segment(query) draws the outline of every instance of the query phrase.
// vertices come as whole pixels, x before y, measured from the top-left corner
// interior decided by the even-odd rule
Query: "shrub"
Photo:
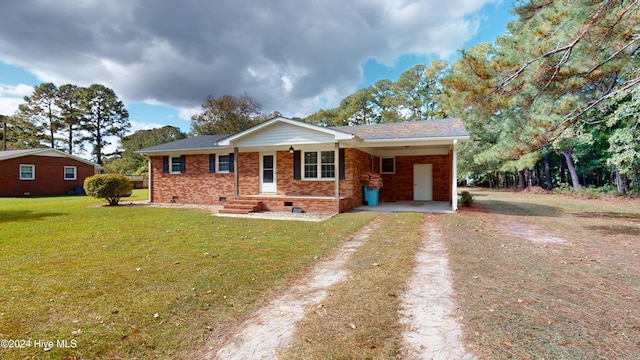
[[[110,205],[117,205],[121,197],[127,196],[133,190],[133,183],[125,176],[118,174],[104,174],[100,175],[97,175],[86,178],[84,182],[84,187],[85,191],[90,197],[106,199]]]
[[[469,191],[462,191],[461,194],[460,200],[460,204],[464,206],[472,206],[474,199],[473,201],[473,197]]]

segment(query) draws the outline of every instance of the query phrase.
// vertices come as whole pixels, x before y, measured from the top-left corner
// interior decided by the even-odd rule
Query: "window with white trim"
[[[304,152],[304,167],[303,171],[305,179],[335,179],[335,151],[323,151],[317,152],[313,151],[311,152]]]
[[[217,168],[218,166],[217,172],[220,173],[228,173],[230,169],[230,156],[228,155],[218,155]]]
[[[64,180],[76,180],[77,178],[77,167],[75,166],[65,166],[64,169]]]
[[[182,159],[181,155],[176,157],[170,157],[170,161],[169,168],[171,174],[180,174],[182,169]]]
[[[20,164],[20,174],[19,176],[20,180],[35,180],[35,165],[29,164]]]
[[[395,159],[394,157],[391,157],[387,158],[381,158],[381,173],[386,174],[391,174],[395,173]]]

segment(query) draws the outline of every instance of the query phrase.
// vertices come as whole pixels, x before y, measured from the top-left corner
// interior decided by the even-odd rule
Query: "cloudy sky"
[[[200,105],[207,95],[250,95],[262,104],[264,113],[278,111],[287,116],[305,116],[324,108],[335,107],[343,97],[382,78],[393,79],[416,63],[425,63],[438,58],[453,60],[459,50],[480,42],[490,42],[503,33],[514,0],[279,0],[257,1],[235,0],[108,0],[24,0],[1,2],[0,8],[0,114],[13,114],[24,95],[31,95],[32,87],[43,82],[52,82],[59,86],[68,83],[84,86],[100,83],[112,88],[128,108],[135,129],[170,124],[189,131],[191,115],[200,111]]]

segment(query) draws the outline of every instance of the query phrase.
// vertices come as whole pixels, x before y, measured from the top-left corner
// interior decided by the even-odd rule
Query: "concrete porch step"
[[[234,200],[230,200],[225,203],[223,209],[219,210],[219,213],[234,214],[246,214],[250,212],[254,212],[261,211],[263,206],[262,201],[250,200],[242,200],[236,199]]]

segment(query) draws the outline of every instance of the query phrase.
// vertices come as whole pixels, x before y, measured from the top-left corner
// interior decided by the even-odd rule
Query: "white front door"
[[[419,201],[433,201],[433,175],[432,164],[414,164],[413,174],[414,186],[414,200]]]
[[[276,157],[275,153],[261,153],[260,170],[260,193],[276,193]]]

